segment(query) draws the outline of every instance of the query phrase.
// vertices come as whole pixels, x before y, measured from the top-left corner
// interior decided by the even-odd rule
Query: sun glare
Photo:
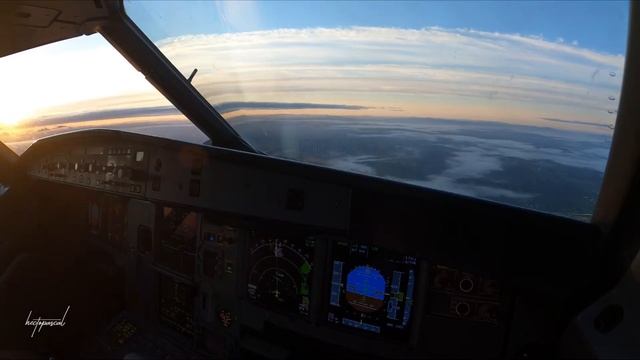
[[[50,44],[0,58],[0,99],[4,100],[0,108],[0,128],[18,127],[30,118],[51,115],[53,109],[68,113],[84,111],[88,109],[78,108],[79,103],[132,93],[153,91],[153,87],[99,34],[89,35]]]
[[[28,118],[31,113],[31,109],[27,107],[19,105],[14,105],[4,104],[0,109],[0,127],[13,127],[17,125],[22,121]]]

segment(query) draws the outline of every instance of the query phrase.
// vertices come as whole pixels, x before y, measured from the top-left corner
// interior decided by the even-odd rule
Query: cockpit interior
[[[637,333],[640,316],[640,266],[635,259],[639,247],[640,215],[640,107],[640,6],[632,1],[621,93],[608,161],[593,213],[586,221],[399,181],[270,155],[253,147],[236,132],[190,83],[201,74],[181,74],[125,13],[126,1],[1,1],[0,5],[0,57],[78,36],[99,34],[176,108],[209,138],[207,143],[196,143],[108,128],[71,131],[37,139],[20,156],[0,142],[0,358],[180,359],[413,358],[631,358],[640,356]]]

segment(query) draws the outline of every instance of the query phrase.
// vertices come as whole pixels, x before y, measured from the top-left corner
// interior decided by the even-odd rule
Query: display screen
[[[195,266],[195,261],[196,239],[198,231],[198,214],[194,212],[179,208],[167,207],[163,207],[161,211],[161,216],[158,226],[159,246],[156,253],[156,262],[160,265],[164,266],[189,277],[194,276]]]
[[[393,337],[405,337],[408,333],[408,327],[410,323],[412,306],[414,301],[414,289],[416,282],[416,258],[408,256],[399,255],[379,248],[343,242],[336,242],[334,246],[328,312],[327,319],[330,323],[363,331]]]
[[[306,316],[309,312],[309,304],[315,242],[311,239],[286,239],[278,237],[265,235],[260,235],[252,240],[249,251],[249,266],[248,295],[251,300],[270,309],[300,314]]]

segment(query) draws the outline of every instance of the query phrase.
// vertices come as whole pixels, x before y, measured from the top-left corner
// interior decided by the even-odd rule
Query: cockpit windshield
[[[265,154],[361,173],[576,218],[588,220],[597,200],[610,147],[622,84],[626,48],[629,2],[520,2],[280,1],[124,1],[126,14],[248,143]],[[115,89],[108,99],[123,95],[117,109],[120,123],[136,118],[137,124],[159,116],[180,116],[166,101],[124,95],[117,81],[106,81]],[[105,65],[96,70],[108,75],[112,70]],[[64,117],[78,113],[65,108]]]
[[[192,84],[250,144],[268,154],[314,163],[569,216],[588,218],[594,207],[606,163],[615,122],[625,57],[628,8],[627,2],[382,2],[378,1],[332,2],[173,2],[126,1],[125,8],[130,17],[187,78],[193,73]]]

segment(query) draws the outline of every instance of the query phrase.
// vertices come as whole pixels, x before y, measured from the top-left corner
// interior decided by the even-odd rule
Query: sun
[[[0,108],[0,127],[13,127],[17,125],[22,121],[26,119],[31,115],[32,111],[28,106],[14,105],[7,104],[3,104]]]

